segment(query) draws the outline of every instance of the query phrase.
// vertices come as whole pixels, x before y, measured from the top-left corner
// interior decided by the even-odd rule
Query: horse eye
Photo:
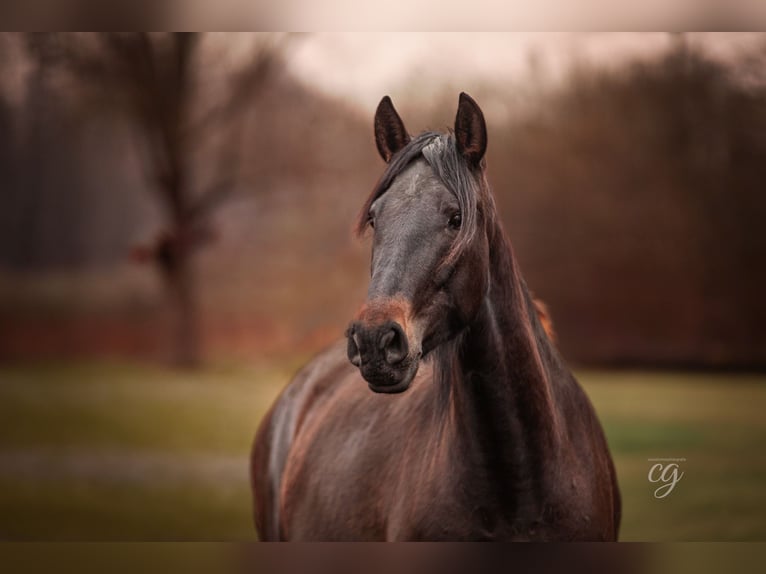
[[[453,214],[449,221],[449,226],[454,229],[458,229],[461,227],[462,219],[460,212]]]
[[[374,224],[374,219],[372,215],[373,214],[368,214],[368,223],[371,228],[374,229],[375,225]]]

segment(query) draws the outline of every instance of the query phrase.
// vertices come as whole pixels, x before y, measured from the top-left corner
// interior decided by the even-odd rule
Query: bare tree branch
[[[242,70],[229,80],[228,98],[211,109],[192,128],[193,133],[203,133],[215,126],[224,126],[238,119],[242,111],[250,105],[267,83],[267,79],[279,63],[281,58],[291,46],[295,45],[302,35],[293,33],[288,33],[271,38],[265,46],[261,46],[254,56],[253,60]]]

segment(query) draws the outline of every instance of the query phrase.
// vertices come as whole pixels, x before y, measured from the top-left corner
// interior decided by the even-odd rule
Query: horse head
[[[482,111],[473,99],[464,93],[460,96],[454,131],[446,134],[427,132],[411,139],[389,97],[382,98],[375,115],[375,140],[381,156],[387,163],[386,170],[362,210],[358,230],[372,229],[371,277],[366,301],[347,329],[348,359],[358,368],[371,389],[376,392],[393,393],[408,390],[422,359],[435,349],[459,335],[471,322],[478,312],[489,287],[489,246],[487,221],[496,214],[485,176],[486,126]]]

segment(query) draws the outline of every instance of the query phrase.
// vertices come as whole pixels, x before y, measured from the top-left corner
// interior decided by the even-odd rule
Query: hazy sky
[[[288,66],[304,81],[331,95],[347,98],[369,114],[383,95],[388,94],[396,100],[427,100],[435,89],[450,85],[457,91],[471,92],[496,82],[498,86],[496,102],[483,100],[482,104],[501,107],[527,87],[539,85],[550,86],[561,82],[575,65],[618,66],[632,58],[649,58],[669,48],[678,39],[666,33],[323,33],[305,35],[293,42],[287,58]],[[273,36],[247,33],[237,34],[208,34],[209,60],[203,60],[203,86],[215,90],[225,85],[224,78],[230,71],[215,54],[226,53],[236,67],[251,60],[255,43],[273,41]],[[759,43],[766,46],[766,33],[692,33],[685,36],[688,42],[701,47],[711,55],[726,59]],[[17,65],[7,66],[0,80],[0,94],[18,103],[24,99],[26,75],[29,69],[20,40],[11,34],[0,37],[6,57]]]
[[[507,83],[522,82],[534,75],[537,81],[556,83],[564,78],[573,65],[584,63],[600,66],[617,66],[627,59],[651,57],[668,48],[676,40],[667,33],[614,33],[592,34],[554,33],[511,33],[507,34],[479,33],[395,34],[341,33],[313,35],[302,40],[291,55],[290,65],[302,78],[331,94],[347,97],[366,108],[372,108],[385,93],[396,97],[397,92],[406,92],[408,97],[428,96],[428,87],[449,83],[460,89],[470,90],[472,85],[494,81]],[[727,59],[742,49],[764,39],[764,34],[748,33],[744,34],[692,34],[687,36],[689,42],[703,46],[710,53]]]

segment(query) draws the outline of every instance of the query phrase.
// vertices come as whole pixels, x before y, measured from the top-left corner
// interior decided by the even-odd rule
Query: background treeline
[[[0,358],[84,355],[127,355],[194,362],[198,358],[310,352],[338,336],[364,294],[368,273],[368,245],[351,238],[351,222],[382,169],[372,141],[370,111],[319,93],[287,71],[292,38],[256,43],[245,61],[211,77],[216,46],[206,39],[183,37],[42,37],[0,40],[0,66],[11,75],[24,60],[23,97],[0,97]],[[490,133],[489,175],[508,231],[530,286],[550,306],[563,352],[573,363],[755,368],[766,367],[766,202],[763,185],[766,155],[766,45],[730,64],[711,59],[681,39],[671,51],[608,70],[579,66],[560,87],[526,86],[535,93],[519,104],[511,87],[488,83],[472,93],[486,108]],[[403,93],[396,101],[411,131],[450,125],[459,87],[445,86],[425,105]],[[181,211],[168,210],[167,162],[173,157],[184,184]],[[173,305],[179,295],[170,276],[180,257],[187,266],[192,305]],[[192,313],[195,320],[180,324],[199,331],[199,342],[178,341],[179,314]],[[156,134],[175,134],[172,145],[156,148]]]

